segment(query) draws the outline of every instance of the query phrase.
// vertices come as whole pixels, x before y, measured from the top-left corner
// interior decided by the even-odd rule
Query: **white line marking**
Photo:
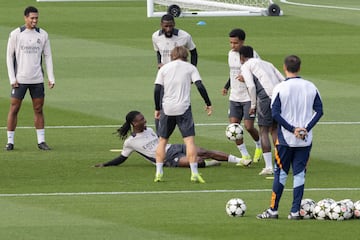
[[[44,128],[51,129],[77,129],[96,128],[119,128],[120,125],[98,125],[78,126],[68,126],[62,125],[64,126],[47,126]],[[325,125],[360,125],[360,122],[355,121],[353,122],[319,122],[316,124]],[[197,126],[226,126],[230,123],[198,123],[194,125]],[[35,127],[31,126],[19,126],[16,128],[25,129],[32,129]],[[152,127],[155,125],[151,124],[146,124],[150,127]],[[6,127],[0,127],[0,129],[6,129]]]
[[[196,193],[221,193],[244,192],[271,192],[271,189],[244,189],[242,190],[206,190],[192,191],[188,190],[180,191],[154,191],[132,192],[85,192],[63,193],[62,192],[56,193],[27,193],[9,194],[3,193],[5,194],[0,194],[0,197],[25,197],[48,196],[76,196],[99,195],[133,195],[156,194],[173,194]],[[310,191],[360,191],[360,188],[305,188],[305,192]],[[293,191],[293,189],[284,189],[284,191]]]
[[[110,149],[110,152],[122,152],[122,149]]]
[[[128,1],[130,0],[37,0],[37,2],[115,2]],[[137,0],[132,0],[135,1],[139,1]]]
[[[280,0],[280,2],[292,5],[295,5],[309,7],[324,8],[335,9],[348,10],[359,11],[360,9],[360,8],[356,8],[344,7],[336,6],[322,5],[308,4],[292,2],[285,0]]]

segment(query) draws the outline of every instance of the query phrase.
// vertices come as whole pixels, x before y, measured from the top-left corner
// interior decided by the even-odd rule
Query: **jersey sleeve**
[[[257,99],[256,91],[256,87],[254,81],[254,77],[251,71],[250,66],[251,68],[250,64],[246,64],[251,62],[248,62],[242,66],[242,73],[241,73],[244,79],[245,83],[247,87],[251,102],[251,107],[252,109],[256,108],[256,97]]]
[[[134,150],[133,149],[131,146],[130,141],[129,143],[129,139],[126,139],[123,145],[123,149],[122,150],[121,155],[125,157],[129,157]]]
[[[15,62],[15,55],[16,37],[16,33],[15,31],[10,33],[7,46],[7,53],[6,58],[8,74],[10,84],[14,84],[16,82],[16,78],[14,66]]]
[[[48,78],[51,83],[55,83],[55,79],[53,69],[53,65],[52,54],[51,50],[50,41],[48,37],[46,32],[45,31],[46,37],[46,41],[45,41],[43,53],[45,60],[46,69]]]

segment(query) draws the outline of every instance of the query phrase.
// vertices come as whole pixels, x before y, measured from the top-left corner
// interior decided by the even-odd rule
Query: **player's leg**
[[[27,86],[23,84],[18,84],[18,86],[12,88],[11,93],[10,105],[8,114],[7,119],[7,143],[5,147],[5,150],[13,150],[14,148],[14,139],[15,131],[17,124],[17,119],[18,113],[20,110],[22,103],[22,101],[25,95],[27,90]]]
[[[251,161],[236,157],[236,156],[219,151],[215,150],[209,150],[199,147],[197,147],[197,154],[200,158],[205,159],[214,159],[212,162],[205,160],[205,164],[207,165],[211,165],[210,164],[215,166],[220,165],[220,163],[216,161],[228,161],[229,163],[233,163],[240,164],[243,166],[248,166],[250,165],[252,161]]]
[[[236,123],[240,124],[242,119],[244,115],[243,107],[241,103],[232,101],[230,101],[229,104],[229,122],[232,123]],[[243,139],[239,139],[235,141],[236,146],[240,152],[242,156],[243,159],[251,159],[251,157],[247,150],[246,145]]]
[[[260,171],[259,175],[272,175],[273,173],[273,165],[271,147],[271,143],[269,135],[270,127],[266,126],[260,126],[259,124],[260,136],[262,149],[265,165],[261,172]]]
[[[276,162],[276,168],[274,174],[274,178],[272,190],[272,194],[271,209],[275,211],[277,211],[278,210],[279,202],[283,192],[289,172],[293,154],[292,149],[292,148],[285,146],[278,145],[277,144],[275,153],[276,157],[275,156]]]
[[[165,152],[166,150],[166,145],[168,141],[168,139],[161,137],[159,139],[158,145],[156,149],[156,155],[155,153],[156,159],[156,172],[154,182],[158,182],[162,181],[163,171],[163,167],[166,154]]]
[[[292,157],[292,149],[286,146],[277,145],[275,151],[276,166],[275,170],[270,203],[270,207],[262,213],[257,215],[257,219],[269,219],[267,218],[278,219],[278,209],[280,200],[285,186],[289,171]]]
[[[258,162],[261,158],[262,154],[261,143],[260,139],[259,132],[255,127],[254,122],[255,124],[255,119],[256,115],[251,115],[249,114],[251,107],[251,102],[245,102],[241,104],[243,104],[243,108],[244,124],[246,131],[249,132],[249,133],[253,139],[255,144],[255,150],[253,160],[254,162]]]
[[[191,107],[189,107],[182,116],[177,116],[177,124],[179,128],[181,134],[183,138],[184,143],[186,147],[186,157],[188,160],[190,165],[191,173],[191,181],[196,182],[203,183],[205,182],[199,174],[198,172],[197,151],[197,147],[196,147],[194,138],[195,134],[195,127],[191,110]]]
[[[156,159],[156,172],[154,182],[158,182],[162,181],[163,172],[163,168],[164,162],[166,155],[165,150],[166,152],[166,145],[170,136],[174,130],[176,125],[176,121],[175,121],[174,117],[166,116],[162,109],[161,111],[160,116],[160,122],[158,132],[159,138],[159,142],[155,153]]]
[[[301,201],[303,197],[305,180],[306,170],[307,163],[310,155],[311,146],[307,147],[295,148],[294,153],[292,165],[293,177],[293,198],[292,207],[290,211],[289,218],[289,219],[293,219],[297,220],[301,218],[300,217],[299,213]]]
[[[273,121],[272,126],[270,130],[270,132],[274,146],[275,146],[278,136],[277,135],[277,122]]]
[[[197,149],[194,140],[194,136],[183,137],[184,144],[186,145],[186,158],[188,159],[191,171],[191,181],[195,182],[204,183],[206,183],[205,182],[199,174],[198,169],[198,164],[197,159],[198,161],[197,153]]]
[[[7,143],[5,147],[5,150],[9,150],[9,151],[14,149],[14,139],[15,131],[17,124],[17,119],[18,113],[21,107],[22,101],[21,99],[13,98],[11,98],[10,102],[10,106],[7,118]]]
[[[45,139],[45,123],[43,111],[44,99],[45,99],[44,88],[44,84],[31,84],[29,88],[30,94],[32,98],[33,109],[34,113],[34,125],[36,130],[37,136],[38,148],[42,150],[51,150],[49,146],[46,144]]]
[[[269,135],[274,122],[272,116],[270,104],[271,104],[271,99],[269,98],[264,98],[262,99],[258,99],[257,105],[258,121],[259,128],[260,132],[260,136],[262,149],[265,165],[263,169],[259,174],[260,175],[272,175],[273,173],[273,165],[271,147],[271,142],[270,137]]]

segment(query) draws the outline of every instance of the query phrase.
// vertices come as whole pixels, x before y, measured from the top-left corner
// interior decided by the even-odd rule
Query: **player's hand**
[[[249,111],[250,118],[251,117],[255,117],[256,112],[256,108],[251,108]]]
[[[12,88],[18,88],[19,86],[18,82],[16,81],[15,83],[11,84]]]
[[[227,95],[228,91],[228,89],[224,88],[222,90],[222,95],[225,96]]]
[[[100,164],[95,164],[94,167],[96,167],[100,168],[104,167],[104,164],[102,163],[98,163]]]
[[[308,134],[307,130],[305,129],[307,128],[303,128],[297,127],[296,129],[295,127],[294,133],[296,137],[300,139],[305,140]]]
[[[50,89],[54,88],[55,84],[56,83],[50,81],[49,80],[48,85]]]
[[[159,110],[155,110],[154,115],[155,120],[156,119],[160,119],[160,111]]]
[[[212,106],[205,106],[205,111],[207,111],[207,115],[210,116],[211,115],[213,110],[212,111]]]
[[[244,82],[244,77],[242,75],[238,75],[236,78],[238,81],[243,82]]]

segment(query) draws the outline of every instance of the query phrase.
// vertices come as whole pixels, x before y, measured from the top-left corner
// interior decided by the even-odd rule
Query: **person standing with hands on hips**
[[[196,146],[194,141],[195,131],[195,127],[192,114],[190,98],[191,92],[191,85],[194,83],[206,104],[205,109],[208,115],[212,115],[212,106],[206,90],[203,84],[199,73],[196,67],[187,62],[188,52],[185,47],[181,46],[174,48],[171,52],[171,57],[172,61],[159,69],[155,82],[154,96],[155,104],[155,119],[159,119],[159,130],[158,128],[159,142],[156,151],[156,172],[154,182],[158,182],[162,181],[166,146],[169,138],[177,125],[182,135],[186,148],[186,158],[188,159],[191,171],[191,176],[190,181],[195,182],[204,183],[205,182],[198,172],[197,153]],[[160,96],[162,87],[164,91],[163,97]]]
[[[276,160],[270,207],[261,214],[257,215],[257,219],[277,219],[279,203],[283,192],[290,169],[292,166],[293,178],[293,198],[292,205],[288,219],[295,220],[302,219],[299,213],[301,201],[303,196],[307,164],[309,160],[313,136],[312,129],[323,115],[323,106],[319,91],[314,84],[309,81],[305,80],[298,75],[300,70],[301,61],[299,56],[291,55],[285,58],[284,65],[284,71],[286,76],[286,80],[275,86],[273,90],[271,106],[272,106],[272,115],[278,124],[278,138],[276,144],[275,160]]]
[[[10,34],[7,47],[7,66],[10,83],[12,88],[11,93],[10,107],[7,120],[7,143],[5,149],[9,151],[14,149],[14,137],[17,124],[17,116],[21,106],[22,101],[28,89],[32,99],[34,114],[34,123],[36,130],[39,150],[51,150],[45,141],[45,136],[43,108],[45,95],[44,90],[44,77],[42,63],[43,57],[45,61],[47,76],[49,80],[48,86],[51,90],[55,85],[55,81],[50,43],[47,32],[37,27],[39,15],[37,8],[30,6],[25,9],[24,14],[25,25],[15,29]]]

